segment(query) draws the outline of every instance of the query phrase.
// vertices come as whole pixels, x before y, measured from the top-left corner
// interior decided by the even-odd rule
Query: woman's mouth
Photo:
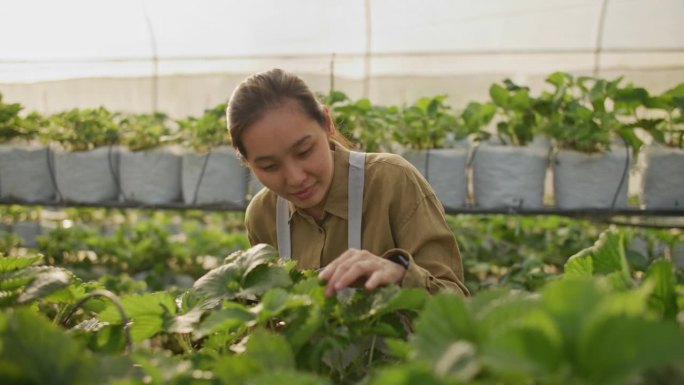
[[[313,185],[301,190],[300,190],[293,194],[298,199],[302,201],[306,200],[312,196],[314,191],[314,185]]]

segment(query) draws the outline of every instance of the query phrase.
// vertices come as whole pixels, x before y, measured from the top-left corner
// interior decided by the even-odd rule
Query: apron
[[[348,206],[348,248],[361,249],[361,227],[364,183],[365,159],[365,153],[360,152],[350,151],[349,160]],[[290,216],[289,210],[288,201],[278,195],[276,210],[276,227],[278,251],[281,259],[286,260],[291,259],[292,250],[291,241],[291,233],[289,221]]]

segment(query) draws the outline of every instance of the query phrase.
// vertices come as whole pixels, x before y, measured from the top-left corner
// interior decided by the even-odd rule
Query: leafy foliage
[[[156,112],[152,114],[142,114],[132,115],[125,117],[121,120],[121,133],[122,144],[132,151],[142,151],[177,143],[179,139],[178,134],[171,129],[169,117],[163,113]]]
[[[119,140],[119,127],[117,119],[117,115],[102,107],[95,109],[74,109],[51,116],[50,138],[62,144],[67,150],[74,151],[82,151],[91,150],[98,147],[117,144]]]
[[[20,139],[29,141],[38,137],[41,132],[40,129],[46,125],[46,121],[40,114],[33,112],[25,117],[19,116],[23,108],[20,103],[4,103],[2,93],[0,93],[0,143],[8,142],[13,139]]]
[[[213,108],[205,110],[203,115],[199,118],[191,117],[177,121],[182,138],[181,140],[185,147],[193,149],[200,152],[206,152],[215,147],[223,145],[228,145],[232,142],[227,128],[226,113],[227,103],[221,103]]]

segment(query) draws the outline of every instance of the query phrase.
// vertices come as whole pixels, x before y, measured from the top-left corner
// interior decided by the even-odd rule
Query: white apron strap
[[[290,216],[288,202],[283,197],[277,196],[276,217],[276,229],[278,252],[281,259],[288,260],[291,258],[291,250],[290,231],[289,220]]]
[[[351,151],[349,159],[348,207],[348,248],[361,249],[361,238],[362,216],[363,196],[365,173],[365,153]],[[278,195],[276,210],[276,229],[278,252],[281,259],[289,260],[291,257],[291,232],[289,224],[290,215],[288,201]]]
[[[362,217],[363,197],[365,172],[365,153],[351,151],[349,159],[348,205],[348,248],[361,249]]]

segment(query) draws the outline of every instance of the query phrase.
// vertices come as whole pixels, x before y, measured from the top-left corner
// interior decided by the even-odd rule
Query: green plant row
[[[332,91],[320,99],[330,107],[336,124],[340,131],[366,151],[392,151],[395,144],[416,149],[442,148],[468,137],[485,141],[493,136],[501,143],[519,146],[527,145],[537,137],[548,137],[560,147],[589,153],[607,151],[615,140],[621,138],[637,152],[643,143],[637,133],[639,129],[651,135],[655,142],[674,148],[684,148],[684,82],[661,94],[652,95],[644,88],[624,83],[622,76],[612,80],[555,72],[545,79],[550,88],[535,95],[530,88],[518,85],[509,80],[493,84],[489,87],[490,101],[472,101],[456,112],[447,104],[445,95],[421,98],[410,106],[379,106],[364,98],[354,101],[340,91]],[[19,116],[22,108],[19,104],[4,104],[0,94],[0,143],[15,139],[33,140],[38,139],[44,142],[59,142],[69,150],[80,151],[118,143],[136,151],[168,144],[179,144],[202,152],[213,147],[230,144],[230,137],[226,129],[225,102],[209,109],[201,116],[175,120],[162,113],[129,115],[109,111],[102,107],[95,109],[75,109],[46,117],[33,113],[25,117]]]
[[[559,148],[570,149],[588,153],[607,151],[613,142],[621,138],[637,152],[643,143],[637,134],[639,129],[651,135],[656,143],[676,148],[684,148],[684,82],[659,95],[651,95],[646,89],[629,84],[623,85],[623,77],[611,80],[583,76],[577,77],[557,71],[545,79],[551,88],[535,96],[529,87],[520,86],[507,79],[500,84],[492,84],[489,89],[490,101],[472,101],[457,113],[445,103],[446,96],[426,97],[405,108],[373,105],[367,98],[353,101],[340,91],[333,91],[323,99],[332,107],[336,124],[341,131],[368,151],[389,150],[394,142],[413,149],[443,148],[453,142],[470,136],[478,140],[487,140],[494,136],[500,143],[517,146],[527,145],[537,137],[544,137],[554,141]]]
[[[0,93],[0,143],[11,141],[38,141],[44,143],[58,143],[70,151],[85,151],[100,147],[114,145],[122,145],[133,151],[139,151],[167,145],[181,145],[203,153],[214,147],[231,144],[225,117],[226,104],[223,103],[205,111],[203,116],[174,120],[162,113],[144,114],[125,114],[112,112],[103,107],[71,110],[44,117],[34,112],[25,117],[19,116],[22,108],[19,104],[4,104]]]
[[[161,290],[173,286],[187,287],[197,278],[219,263],[223,257],[234,251],[248,247],[249,243],[245,231],[226,231],[222,228],[206,225],[193,218],[188,218],[180,222],[173,216],[158,212],[146,217],[132,218],[114,226],[115,219],[111,217],[95,223],[68,219],[62,219],[46,233],[37,237],[36,244],[29,252],[40,254],[47,265],[69,268],[80,278],[88,280],[110,275],[118,278],[107,280],[107,289],[117,287],[116,279],[123,281],[122,286],[127,286],[132,279],[138,282],[134,287],[144,290]],[[11,232],[0,232],[0,255],[25,255],[22,238]],[[13,225],[10,217],[7,226]]]
[[[684,310],[684,287],[681,273],[666,259],[653,260],[641,274],[629,268],[623,230],[610,229],[601,233],[594,244],[569,258],[562,273],[549,276],[534,292],[499,288],[483,291],[468,299],[446,292],[431,297],[422,290],[388,286],[369,292],[357,289],[328,298],[314,271],[296,272],[292,262],[281,262],[273,248],[261,245],[229,255],[221,264],[198,279],[190,290],[116,295],[106,290],[102,282],[83,282],[62,268],[39,266],[40,257],[5,257],[0,259],[0,382],[16,384],[379,384],[576,384],[599,385],[680,383],[684,378],[684,331],[680,320]]]
[[[233,250],[246,247],[247,243],[241,214],[183,211],[179,212],[167,211],[87,209],[67,209],[61,212],[41,213],[40,209],[17,206],[0,207],[0,221],[7,226],[5,234],[0,231],[0,253],[7,255],[19,255],[26,252],[21,237],[11,232],[13,224],[27,221],[36,223],[43,222],[48,231],[37,238],[36,247],[28,251],[41,254],[49,265],[68,267],[84,279],[93,279],[105,273],[139,278],[148,290],[160,290],[177,281],[178,276],[197,278]],[[450,216],[446,218],[453,231],[464,259],[465,282],[472,293],[493,287],[505,286],[514,289],[533,290],[544,284],[546,277],[557,274],[571,255],[589,246],[609,225],[555,216],[463,215]],[[644,272],[650,262],[665,255],[684,264],[684,238],[680,229],[623,228],[622,232],[628,237],[627,257],[631,267],[636,271]]]

